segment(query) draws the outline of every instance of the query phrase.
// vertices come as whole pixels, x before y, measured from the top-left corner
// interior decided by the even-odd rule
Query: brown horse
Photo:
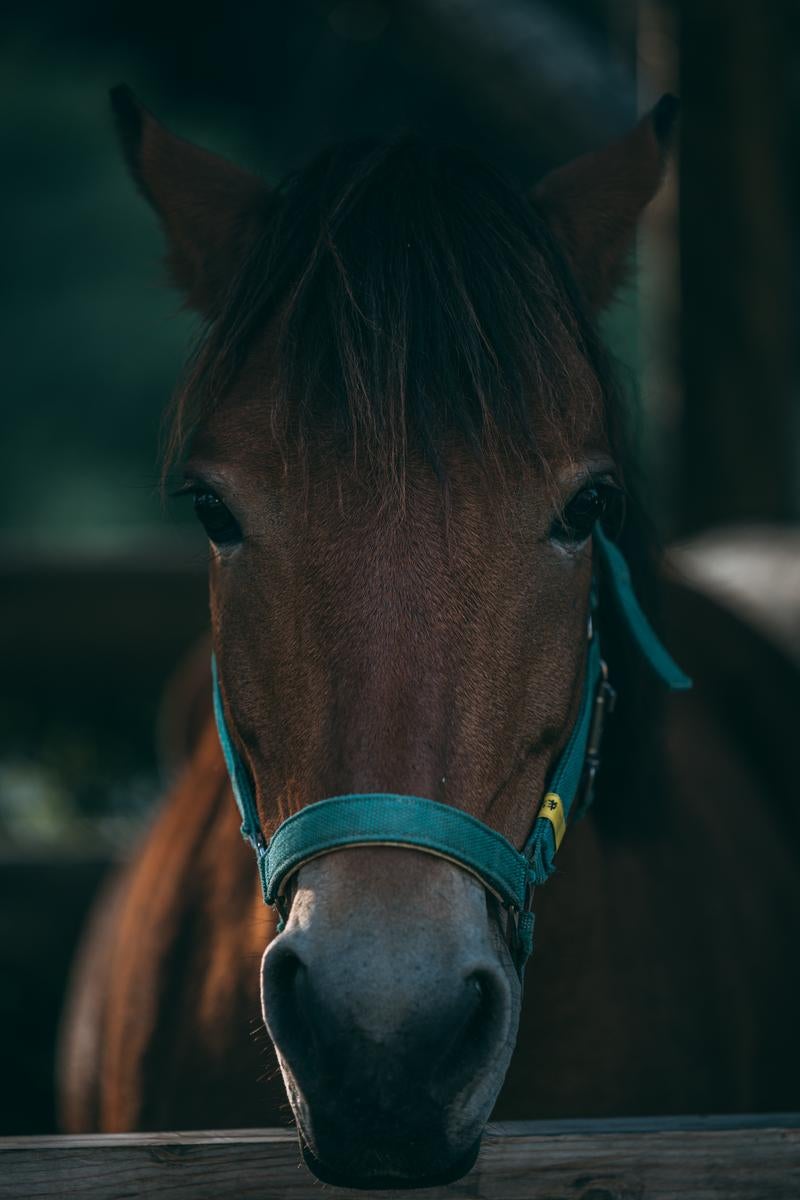
[[[695,692],[668,700],[634,653],[605,594],[598,613],[618,702],[594,808],[567,833],[555,877],[537,896],[539,937],[522,995],[500,907],[479,881],[451,861],[403,847],[353,847],[306,862],[293,881],[285,931],[263,905],[210,714],[183,773],[133,860],[101,900],[79,961],[65,1027],[61,1072],[64,1126],[73,1131],[274,1124],[292,1107],[307,1160],[323,1179],[362,1186],[419,1186],[465,1172],[489,1117],[623,1114],[792,1107],[799,1090],[796,1027],[797,810],[791,796],[799,690],[791,669],[736,620],[658,577],[634,490],[620,404],[593,322],[619,281],[641,211],[659,186],[675,104],[668,97],[622,141],[555,171],[528,194],[464,153],[411,140],[338,146],[272,192],[251,175],[171,135],[121,89],[114,101],[129,165],[167,232],[172,277],[209,324],[174,408],[170,457],[189,447],[184,480],[209,537],[212,629],[226,713],[267,833],[314,800],[347,792],[416,794],[470,812],[521,847],[574,721],[582,689],[595,522],[621,525],[623,488],[629,509],[620,540],[651,613],[659,607],[672,649],[696,678]]]

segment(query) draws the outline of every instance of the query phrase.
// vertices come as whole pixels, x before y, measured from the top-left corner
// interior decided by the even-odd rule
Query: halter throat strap
[[[610,584],[613,596],[628,632],[653,671],[670,690],[689,690],[692,686],[692,680],[681,669],[667,651],[644,612],[635,593],[628,565],[620,549],[612,542],[598,524],[593,535],[594,543],[599,551],[604,568],[604,576]]]

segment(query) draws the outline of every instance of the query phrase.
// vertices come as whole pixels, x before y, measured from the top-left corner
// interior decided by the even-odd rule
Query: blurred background
[[[53,1129],[52,1054],[59,1003],[77,931],[102,872],[129,848],[170,773],[172,734],[162,701],[165,683],[206,625],[205,542],[184,504],[162,505],[158,489],[159,421],[193,334],[193,321],[163,284],[159,227],[129,181],[114,140],[106,92],[122,80],[173,130],[275,179],[335,138],[413,130],[467,144],[531,183],[546,170],[621,133],[666,90],[683,100],[679,155],[662,194],[647,214],[630,285],[603,321],[630,397],[653,516],[681,571],[753,621],[800,660],[800,370],[796,338],[800,293],[800,8],[793,0],[675,0],[304,0],[216,6],[97,0],[3,6],[1,60],[4,264],[0,596],[0,1059],[17,1083],[0,1103],[0,1134]]]

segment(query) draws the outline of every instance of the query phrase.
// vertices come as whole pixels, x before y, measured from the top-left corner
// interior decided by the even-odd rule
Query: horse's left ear
[[[629,134],[601,150],[581,156],[545,176],[533,191],[533,198],[563,248],[586,297],[593,308],[600,309],[608,303],[623,277],[628,254],[632,247],[637,223],[643,209],[656,193],[663,177],[679,103],[675,97],[666,94]]]
[[[167,264],[173,281],[184,293],[190,306],[210,317],[218,311],[228,286],[240,266],[258,230],[270,190],[255,176],[214,154],[175,136],[141,105],[128,87],[121,85],[111,90],[110,97],[123,150],[134,180],[161,220],[168,242]]]

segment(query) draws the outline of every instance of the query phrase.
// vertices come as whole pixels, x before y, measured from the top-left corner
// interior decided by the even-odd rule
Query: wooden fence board
[[[747,1117],[667,1118],[508,1123],[490,1125],[476,1167],[461,1182],[415,1193],[425,1200],[719,1200],[797,1200],[800,1195],[800,1115],[777,1114]],[[293,1130],[270,1130],[102,1135],[78,1137],[0,1138],[0,1200],[57,1197],[61,1200],[119,1200],[143,1196],[176,1200],[217,1200],[224,1197],[266,1200],[304,1200],[327,1193],[339,1200],[363,1200],[365,1192],[322,1187],[301,1165]],[[385,1199],[408,1197],[408,1191],[379,1192]]]

